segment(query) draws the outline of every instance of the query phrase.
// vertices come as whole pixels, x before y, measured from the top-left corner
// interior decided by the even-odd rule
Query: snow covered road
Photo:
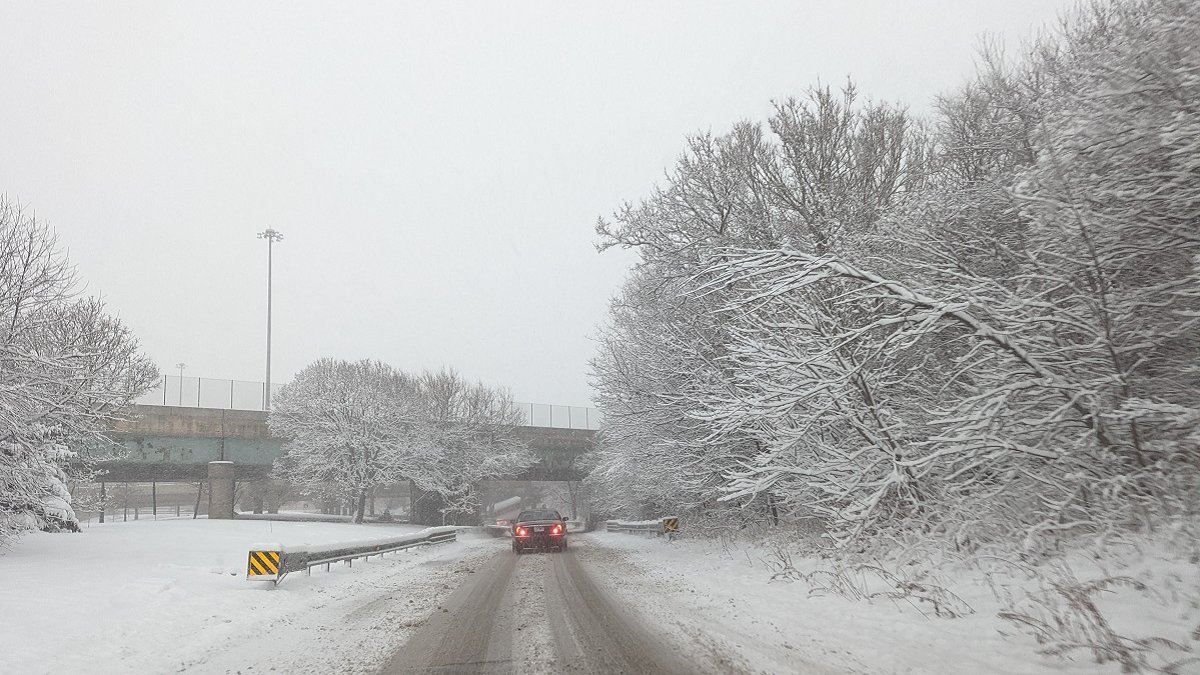
[[[159,520],[93,526],[82,534],[32,534],[0,555],[0,612],[7,620],[0,637],[0,673],[299,673],[455,672],[548,673],[615,672],[658,673],[1020,673],[1024,675],[1119,672],[1084,660],[1063,662],[1035,654],[1022,636],[1005,636],[986,589],[960,583],[960,590],[979,612],[954,620],[932,618],[905,604],[851,602],[839,597],[815,597],[805,583],[772,582],[760,550],[747,546],[724,548],[712,541],[674,541],[603,532],[573,535],[569,552],[516,556],[506,540],[465,532],[458,542],[388,554],[385,558],[290,576],[279,586],[244,580],[247,544],[265,540],[289,544],[324,543],[411,532],[420,527],[255,521]],[[1162,612],[1152,633],[1174,637],[1168,624],[1195,626],[1195,619]]]
[[[646,625],[621,607],[583,569],[594,552],[587,537],[578,537],[567,552],[518,555],[508,552],[506,540],[496,556],[488,560],[396,654],[383,672],[390,674],[446,672],[465,673],[692,673],[701,671]]]

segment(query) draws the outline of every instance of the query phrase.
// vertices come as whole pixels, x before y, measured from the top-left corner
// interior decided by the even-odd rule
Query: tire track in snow
[[[645,674],[692,673],[696,671],[592,582],[573,550],[557,553],[535,554],[499,554],[450,597],[442,607],[447,611],[435,614],[386,664],[382,673],[632,673]]]

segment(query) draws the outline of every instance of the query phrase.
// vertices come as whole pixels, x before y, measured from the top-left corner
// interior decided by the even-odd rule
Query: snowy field
[[[141,521],[90,526],[82,535],[32,533],[0,555],[0,605],[8,624],[0,636],[0,673],[106,673],[367,672],[403,641],[469,569],[461,563],[508,543],[466,536],[456,543],[393,553],[349,568],[336,563],[328,573],[318,567],[310,578],[294,573],[277,587],[244,579],[248,544],[273,540],[285,544],[322,543],[419,531],[419,526],[265,521],[214,521],[202,520]]]
[[[975,613],[959,618],[938,618],[928,605],[881,599],[855,601],[839,596],[809,594],[813,587],[803,580],[771,581],[770,550],[745,544],[724,546],[714,541],[681,540],[673,542],[632,534],[596,533],[587,536],[597,577],[645,617],[675,635],[675,649],[703,649],[723,656],[729,672],[807,673],[989,673],[1004,674],[1121,673],[1117,664],[1096,665],[1085,650],[1074,652],[1072,662],[1038,654],[1036,641],[997,616],[1003,604],[982,577],[964,570],[944,581]],[[1118,633],[1140,637],[1154,635],[1189,645],[1193,652],[1171,652],[1172,660],[1194,657],[1200,649],[1200,634],[1189,640],[1189,632],[1200,629],[1200,567],[1188,557],[1193,554],[1162,545],[1103,562],[1071,561],[1080,578],[1124,574],[1146,585],[1145,589],[1117,588],[1098,603]],[[1018,596],[1037,586],[1022,576],[992,576],[1000,596]],[[1200,674],[1200,661],[1178,666],[1177,673]],[[816,562],[794,560],[797,570],[812,572]]]

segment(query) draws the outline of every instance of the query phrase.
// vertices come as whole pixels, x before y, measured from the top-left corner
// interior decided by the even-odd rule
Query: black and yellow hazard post
[[[667,535],[668,539],[673,539],[674,535],[679,532],[679,519],[676,517],[666,517],[662,519],[662,532]]]
[[[271,581],[277,584],[282,579],[281,568],[281,559],[282,555],[279,550],[259,550],[252,548],[248,554],[247,579],[259,581]]]

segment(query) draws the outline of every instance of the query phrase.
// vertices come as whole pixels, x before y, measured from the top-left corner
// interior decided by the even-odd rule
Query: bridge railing
[[[154,388],[137,400],[138,404],[257,411],[266,410],[267,388],[263,382],[166,375]],[[600,428],[602,417],[600,411],[591,407],[519,402],[514,404],[524,420],[524,426],[552,428],[596,430]],[[272,396],[284,385],[278,383],[272,383],[271,388]]]

